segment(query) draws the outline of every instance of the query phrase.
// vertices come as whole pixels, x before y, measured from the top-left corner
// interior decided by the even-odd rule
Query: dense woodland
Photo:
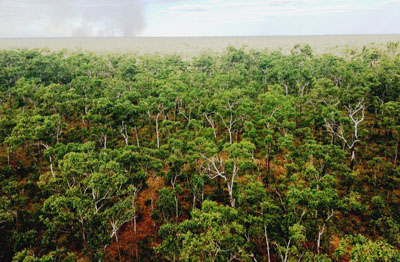
[[[0,50],[0,261],[30,262],[77,261],[270,261],[400,261],[400,44],[388,43],[387,48],[365,48],[345,51],[341,54],[314,54],[309,46],[296,46],[288,53],[229,48],[221,55],[204,54],[187,61],[176,55],[99,54],[83,52],[36,50]]]

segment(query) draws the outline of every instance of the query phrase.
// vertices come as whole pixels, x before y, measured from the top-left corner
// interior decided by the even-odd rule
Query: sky
[[[400,0],[0,0],[0,37],[122,37],[145,36],[248,36],[271,35],[320,35],[343,34],[400,34]]]

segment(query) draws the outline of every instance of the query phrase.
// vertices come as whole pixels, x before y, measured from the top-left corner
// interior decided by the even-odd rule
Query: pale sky
[[[292,35],[360,34],[400,34],[400,0],[219,0],[0,0],[0,37],[59,37],[84,36],[220,36]]]

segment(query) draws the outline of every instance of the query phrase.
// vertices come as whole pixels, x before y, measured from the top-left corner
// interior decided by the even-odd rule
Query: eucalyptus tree
[[[271,69],[268,70],[267,76],[274,84],[278,84],[284,87],[285,92],[285,96],[287,96],[293,92],[292,90],[295,86],[296,76],[292,74],[295,69],[293,63],[291,56],[285,56],[278,52],[273,54],[274,58],[275,58],[271,64]]]
[[[49,150],[53,146],[60,142],[61,137],[65,124],[59,115],[43,116],[37,115],[31,116],[22,114],[19,117],[16,125],[12,131],[11,135],[4,140],[11,149],[21,147],[29,147],[36,146],[45,150]],[[53,156],[49,154],[49,162],[51,175],[54,177],[53,164]]]
[[[112,120],[113,112],[113,107],[114,101],[109,98],[101,98],[94,100],[92,108],[89,111],[86,118],[90,120],[92,124],[92,131],[94,135],[98,137],[99,141],[103,146],[106,150],[107,146],[108,138],[112,135],[112,131],[111,127],[113,122]]]
[[[230,88],[237,88],[244,87],[246,82],[246,78],[248,77],[247,71],[251,63],[251,58],[245,51],[244,47],[237,49],[231,46],[228,46],[224,54],[221,58],[221,68],[223,72],[227,74],[227,86],[230,90]]]
[[[359,136],[361,125],[365,119],[365,115],[367,107],[367,97],[368,87],[362,86],[356,82],[354,87],[350,86],[354,83],[346,83],[347,87],[340,91],[340,95],[341,100],[338,102],[328,102],[324,101],[328,106],[322,109],[323,113],[322,112],[326,130],[334,136],[338,137],[342,141],[344,146],[350,150],[350,168],[353,169],[355,161],[355,155],[356,145],[361,142],[361,138]],[[331,96],[331,99],[337,100],[337,97]],[[346,127],[345,123],[348,123],[348,128]],[[344,112],[340,109],[344,108]],[[329,94],[334,95],[335,93]]]
[[[255,258],[262,259],[269,262],[274,258],[273,246],[272,244],[277,238],[278,231],[277,230],[280,218],[279,213],[279,206],[275,199],[270,196],[262,183],[257,181],[253,178],[249,178],[247,183],[241,183],[238,195],[238,203],[239,219],[244,226],[246,239],[251,239],[253,245],[249,244],[249,248],[252,250],[252,254]],[[261,250],[266,250],[266,260],[264,254],[260,254]]]
[[[86,75],[81,75],[83,76],[78,76],[73,79],[69,84],[69,89],[66,95],[68,97],[67,101],[79,116],[86,116],[91,108],[94,98],[97,98],[101,96],[100,89],[101,82],[100,78],[90,77]],[[85,121],[85,118],[82,118],[82,121]]]
[[[252,257],[245,248],[246,240],[243,235],[244,229],[242,225],[237,222],[238,211],[234,208],[223,206],[211,201],[204,201],[201,209],[195,209],[192,213],[191,219],[186,220],[176,226],[168,224],[164,225],[160,228],[159,235],[165,239],[161,245],[157,250],[164,258],[170,261],[252,261]]]
[[[138,127],[140,123],[140,119],[144,116],[144,111],[140,105],[136,105],[127,99],[128,100],[117,100],[115,104],[112,105],[112,111],[111,113],[113,121],[123,138],[126,146],[128,146],[131,144],[129,142],[131,134],[131,129],[134,128],[135,138],[137,147],[140,147],[140,143]]]
[[[215,121],[219,120],[228,132],[229,138],[229,143],[232,144],[235,131],[236,131],[236,141],[239,142],[238,139],[239,133],[242,125],[251,112],[252,105],[251,101],[247,99],[243,96],[243,92],[239,89],[229,89],[231,90],[226,90],[214,95],[213,99],[208,106],[208,112],[205,113],[205,117],[213,129],[215,129]],[[215,116],[212,118],[213,114]]]
[[[206,78],[207,77],[210,78],[215,71],[216,70],[215,65],[216,67],[216,61],[215,57],[212,56],[207,53],[203,53],[198,57],[194,57],[192,63],[198,71],[204,74]]]
[[[208,175],[212,179],[221,178],[225,182],[228,192],[229,200],[231,207],[235,207],[236,199],[234,196],[234,190],[235,184],[240,175],[253,167],[252,154],[256,147],[251,143],[243,139],[240,143],[225,144],[223,150],[219,151],[218,147],[212,142],[208,140],[200,138],[197,142],[199,146],[198,149],[202,159],[201,168],[201,172]]]
[[[293,119],[295,114],[294,109],[294,102],[292,98],[288,97],[281,93],[280,86],[271,86],[269,92],[259,95],[258,99],[259,103],[257,105],[256,109],[258,113],[255,120],[256,129],[258,132],[255,136],[257,141],[256,145],[263,147],[263,150],[265,157],[268,175],[270,172],[270,164],[274,151],[274,141],[276,141],[282,136],[286,136],[293,127]]]
[[[160,92],[159,96],[151,96],[146,99],[147,112],[149,119],[153,119],[155,123],[156,143],[157,149],[160,149],[160,121],[168,119],[168,115],[169,111],[176,105],[176,94],[173,90],[168,88]]]
[[[38,107],[38,102],[35,98],[35,94],[38,89],[40,85],[39,80],[37,79],[29,79],[21,78],[16,81],[15,86],[13,86],[10,90],[10,97],[13,96],[13,101],[14,105],[18,108],[21,108],[23,113],[29,108],[33,109]]]
[[[133,219],[135,208],[133,204],[138,189],[130,180],[130,175],[126,174],[119,163],[113,157],[113,152],[104,148],[100,153],[94,152],[94,144],[85,144],[77,151],[66,154],[60,164],[60,172],[56,175],[55,194],[48,198],[43,205],[43,221],[51,234],[61,230],[73,235],[78,233],[82,236],[78,240],[83,242],[83,250],[91,260],[99,260],[103,258],[105,249],[114,237],[118,243],[118,230],[126,223]]]
[[[400,102],[389,102],[382,105],[383,110],[384,114],[383,121],[387,129],[391,130],[395,137],[394,154],[394,167],[397,167],[398,151],[400,136]]]
[[[383,261],[396,261],[400,259],[400,254],[398,250],[392,246],[386,243],[379,240],[374,241],[360,234],[355,236],[347,235],[344,239],[340,241],[340,245],[335,251],[334,255],[337,260],[342,259],[346,256],[350,257],[350,261],[355,262]]]

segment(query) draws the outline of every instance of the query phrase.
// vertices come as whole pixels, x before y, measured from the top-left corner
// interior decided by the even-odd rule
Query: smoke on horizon
[[[33,37],[37,36],[44,37],[61,36],[84,37],[100,37],[113,36],[130,37],[138,35],[144,30],[146,26],[144,12],[146,5],[150,3],[171,2],[180,0],[89,0],[0,0],[0,16],[2,21],[0,24],[0,37]]]

